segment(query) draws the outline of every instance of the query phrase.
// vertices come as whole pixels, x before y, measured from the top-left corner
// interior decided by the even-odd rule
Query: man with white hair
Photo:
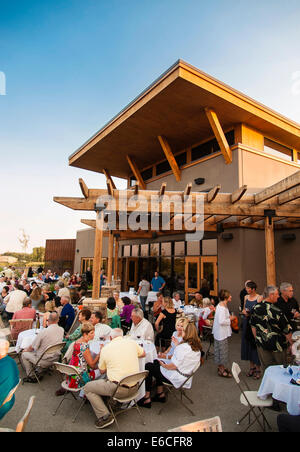
[[[9,397],[10,391],[18,385],[19,381],[19,371],[16,362],[11,358],[7,355],[9,348],[9,343],[6,339],[0,338],[0,408],[0,420],[4,417],[7,412],[13,407],[15,400],[15,396]]]
[[[276,306],[280,308],[288,320],[294,332],[297,330],[297,325],[296,320],[300,318],[299,305],[297,301],[294,297],[294,292],[292,284],[288,282],[285,282],[280,285],[280,296],[277,301]]]
[[[144,314],[143,310],[139,308],[135,308],[132,312],[131,317],[132,321],[132,325],[130,330],[128,334],[134,338],[136,338],[145,340],[149,340],[153,342],[154,342],[154,332],[153,327],[150,322],[146,319],[144,318]]]
[[[57,313],[54,312],[50,314],[48,321],[48,328],[41,330],[30,347],[24,350],[21,357],[27,377],[23,379],[23,382],[33,383],[37,383],[37,379],[30,377],[34,366],[49,346],[50,347],[63,342],[64,333],[64,329],[58,326],[59,317]],[[38,365],[43,369],[50,367],[53,363],[59,359],[60,353],[56,353],[46,354]]]
[[[124,377],[140,372],[139,367],[139,358],[145,357],[145,351],[136,342],[130,339],[124,339],[122,329],[116,328],[111,331],[110,336],[111,342],[103,347],[100,353],[99,367],[101,375],[107,373],[107,379],[100,379],[87,383],[84,387],[84,391],[87,398],[90,402],[97,418],[95,426],[101,429],[106,427],[114,422],[114,419],[104,402],[101,396],[111,396],[115,391],[118,384]],[[117,395],[122,398],[126,397],[130,398],[137,390],[138,382],[130,386],[124,385],[119,387]]]

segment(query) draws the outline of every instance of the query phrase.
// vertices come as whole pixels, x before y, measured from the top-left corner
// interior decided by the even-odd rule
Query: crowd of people
[[[53,354],[44,354],[48,347],[59,343],[63,345],[61,349],[64,360],[79,369],[81,377],[68,378],[70,387],[84,384],[82,388],[96,415],[96,428],[104,428],[115,421],[103,398],[113,394],[121,379],[127,375],[139,372],[139,358],[145,357],[145,351],[137,341],[142,340],[155,345],[158,358],[146,364],[147,374],[145,396],[137,402],[141,407],[151,408],[152,402],[164,403],[166,399],[162,384],[167,382],[179,387],[201,362],[203,329],[210,330],[214,340],[214,358],[217,368],[217,375],[224,378],[232,378],[230,367],[230,337],[236,328],[237,316],[229,312],[233,297],[228,290],[221,290],[218,297],[210,296],[209,288],[204,285],[203,290],[193,294],[188,303],[201,313],[196,322],[184,314],[184,302],[178,292],[173,293],[173,297],[163,295],[165,284],[157,272],[150,283],[144,277],[140,282],[138,292],[140,304],[126,296],[121,298],[118,291],[113,292],[107,300],[106,312],[93,311],[81,306],[86,295],[87,285],[86,279],[66,271],[60,276],[50,271],[37,272],[36,278],[29,270],[17,278],[13,273],[0,276],[0,311],[4,329],[10,320],[31,320],[36,323],[38,333],[30,346],[22,350],[21,361],[26,374],[23,383],[37,383],[32,371],[39,359],[40,380],[43,376],[43,371],[60,358],[60,352],[56,350]],[[269,365],[291,363],[293,348],[292,333],[297,329],[300,312],[298,303],[293,296],[292,283],[282,283],[279,288],[271,286],[266,288],[264,294],[259,294],[255,282],[248,280],[240,295],[241,360],[249,362],[248,376],[258,380]],[[1,339],[0,350],[3,357],[0,361],[0,366],[9,363],[12,376],[10,388],[16,381],[16,366],[12,365],[10,360],[3,360],[7,354],[7,342]],[[138,381],[131,386],[119,388],[121,395],[130,397],[136,389]],[[157,292],[157,299],[152,306],[146,304],[149,289]],[[100,352],[95,355],[91,352],[90,345],[93,341],[101,341]],[[66,391],[61,388],[56,391],[56,396],[62,396]],[[14,339],[21,332],[16,328],[14,332]],[[76,288],[72,301],[70,290]],[[152,392],[154,380],[156,389],[154,396]],[[148,316],[150,308],[153,316]],[[42,324],[38,323],[42,314]],[[274,408],[279,407],[274,400]],[[190,378],[187,387],[193,382]],[[76,319],[79,324],[74,326]],[[126,335],[126,341],[121,340]]]

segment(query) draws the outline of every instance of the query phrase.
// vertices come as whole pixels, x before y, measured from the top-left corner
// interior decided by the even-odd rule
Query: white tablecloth
[[[293,366],[294,375],[288,374],[286,369],[280,366],[269,366],[266,370],[258,392],[258,397],[265,400],[270,394],[275,399],[286,403],[288,413],[292,415],[300,415],[300,386],[297,386],[290,383],[290,380],[300,378],[300,367]],[[299,370],[299,377],[295,376]]]
[[[41,330],[32,329],[21,332],[18,336],[16,347],[16,351],[19,353],[22,350],[31,346],[33,343],[37,335]]]

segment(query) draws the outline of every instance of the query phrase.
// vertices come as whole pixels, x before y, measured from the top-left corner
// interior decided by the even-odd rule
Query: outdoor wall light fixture
[[[205,178],[197,178],[195,179],[194,180],[195,184],[197,185],[201,185],[205,183]]]
[[[232,233],[222,233],[222,236],[221,236],[223,240],[232,240],[234,236],[233,235]]]
[[[76,251],[78,254],[80,250],[78,249]]]
[[[285,233],[287,234],[283,234],[282,237],[283,240],[290,241],[296,240],[296,235],[293,233]]]

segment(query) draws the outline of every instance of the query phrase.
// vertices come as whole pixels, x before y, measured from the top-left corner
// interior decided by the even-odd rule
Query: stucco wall
[[[79,273],[81,269],[81,259],[84,258],[94,257],[95,230],[91,228],[77,231],[76,240],[75,258],[74,271]],[[104,236],[103,241],[103,257],[108,257],[108,238]]]

